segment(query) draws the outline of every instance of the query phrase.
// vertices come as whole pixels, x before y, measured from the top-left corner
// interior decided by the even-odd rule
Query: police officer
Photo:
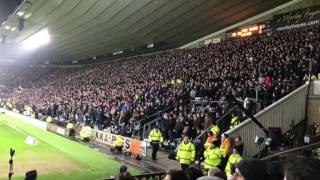
[[[232,155],[230,155],[229,159],[225,168],[225,170],[227,177],[231,177],[233,173],[232,174],[232,170],[236,165],[237,164],[242,160],[241,154],[240,156],[238,149],[234,147],[233,150],[233,151]]]
[[[210,130],[216,138],[218,138],[220,134],[220,129],[218,125],[217,125],[215,121],[213,121],[211,126]]]
[[[235,127],[240,124],[240,118],[236,115],[232,114],[232,117],[230,125],[230,129],[234,128]]]
[[[179,145],[177,153],[176,158],[179,162],[181,165],[181,167],[183,170],[189,167],[190,164],[194,161],[195,157],[195,147],[189,140],[188,136],[185,136],[183,142]]]
[[[67,126],[66,127],[69,132],[69,137],[70,139],[74,139],[75,137],[75,133],[74,124],[72,122],[68,122]]]
[[[219,147],[219,143],[218,141],[214,141],[211,145],[211,147],[209,147],[205,150],[204,155],[205,160],[204,163],[204,169],[208,171],[209,170],[213,167],[217,167],[219,166],[221,162],[222,152]]]
[[[148,139],[152,147],[152,160],[156,160],[157,158],[156,159],[157,152],[159,148],[160,143],[164,142],[163,141],[163,137],[161,133],[161,132],[158,127],[155,127],[150,133]]]
[[[115,148],[118,154],[121,154],[122,152],[122,151],[124,144],[124,140],[122,136],[121,135],[117,135],[116,138],[115,144]]]
[[[51,123],[53,120],[51,116],[49,115],[48,117],[47,115],[46,122]]]

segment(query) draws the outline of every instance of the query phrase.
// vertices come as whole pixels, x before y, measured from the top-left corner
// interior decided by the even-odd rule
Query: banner
[[[283,14],[277,15],[274,16],[272,22],[272,27],[273,31],[277,31],[288,30],[298,28],[315,25],[319,25],[320,23],[320,6],[314,6],[316,7],[311,7],[304,9],[298,10]]]
[[[133,139],[127,137],[123,137],[124,139],[124,145],[123,150],[134,154],[138,154],[144,156],[146,156],[146,143],[139,140]],[[117,135],[115,134],[113,134],[107,131],[104,131],[94,130],[93,135],[93,139],[96,141],[109,146],[114,146],[116,139]]]
[[[47,123],[47,130],[56,134],[68,137],[69,135],[69,130],[65,128],[52,123]]]

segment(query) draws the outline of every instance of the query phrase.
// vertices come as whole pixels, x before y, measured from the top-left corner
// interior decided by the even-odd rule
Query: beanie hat
[[[260,160],[256,159],[244,159],[238,163],[236,167],[237,167],[243,177],[247,180],[268,180],[269,178],[269,176],[267,172],[268,170],[268,168],[265,161]]]

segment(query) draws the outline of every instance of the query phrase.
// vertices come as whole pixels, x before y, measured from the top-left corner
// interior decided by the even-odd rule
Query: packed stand
[[[1,104],[7,108],[21,113],[28,109],[34,117],[50,116],[56,119],[64,121],[74,121],[79,124],[86,122],[103,129],[113,125],[122,135],[131,136],[135,134],[135,122],[166,108],[167,112],[163,114],[162,130],[166,139],[175,139],[187,135],[194,138],[205,129],[210,127],[212,122],[218,119],[230,108],[230,104],[224,104],[227,100],[227,93],[233,94],[238,100],[257,100],[258,108],[252,108],[252,112],[262,109],[286,95],[304,83],[307,78],[309,63],[310,59],[313,64],[313,73],[318,72],[319,50],[319,27],[279,32],[269,36],[265,34],[243,38],[238,38],[195,49],[179,50],[154,55],[131,58],[125,61],[75,68],[51,68],[29,67],[16,70],[4,71],[0,84],[4,86],[1,91]],[[200,107],[189,100],[200,96],[202,101],[213,102]],[[230,122],[233,117],[229,117],[221,128],[222,133],[230,128]],[[243,120],[242,114],[235,113],[239,120]]]

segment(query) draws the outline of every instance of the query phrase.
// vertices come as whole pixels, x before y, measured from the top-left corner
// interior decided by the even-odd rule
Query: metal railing
[[[140,120],[134,123],[134,125],[136,133],[133,133],[138,135],[140,139],[143,139],[145,135],[144,132],[144,131],[142,127],[144,127],[144,125],[155,119],[161,118],[164,112],[168,111],[168,110],[173,108],[175,106],[171,106],[167,108],[166,108],[155,113]]]
[[[259,112],[254,116],[265,128],[274,127],[281,127],[282,132],[286,132],[290,129],[290,125],[294,120],[294,126],[305,119],[305,108],[307,97],[308,84],[305,84],[265,109]],[[244,144],[244,151],[243,153],[245,157],[249,157],[253,156],[256,152],[258,147],[254,142],[255,137],[258,136],[265,137],[265,133],[249,118],[236,127],[226,132],[228,134],[232,137],[241,136]]]
[[[311,144],[299,147],[287,150],[271,155],[261,159],[264,160],[270,160],[281,157],[286,157],[294,155],[302,155],[302,156],[307,154],[312,156],[313,155],[319,156],[320,154],[314,154],[319,152],[312,152],[316,149],[319,149],[320,147],[320,142],[316,142]],[[308,151],[310,152],[305,152]],[[312,154],[309,154],[310,153]]]
[[[225,117],[229,115],[237,109],[237,106],[233,106],[233,107],[216,121],[217,124],[221,123],[224,119]],[[205,130],[193,140],[195,142],[200,140],[203,139],[203,138],[206,134],[211,128],[212,127],[209,127]]]
[[[149,122],[144,124],[143,127],[143,132],[142,134],[144,140],[145,138],[153,128],[159,124],[161,123],[159,122],[163,119],[160,117],[158,118],[157,118]]]
[[[161,119],[162,116],[164,112],[168,112],[167,111],[176,107],[176,105],[175,105],[168,107],[164,109],[160,110],[157,112],[136,122],[134,124],[135,127],[140,127],[138,128],[140,139],[141,139],[145,137],[145,135],[144,131],[142,127],[144,127],[144,125],[159,118]],[[189,101],[193,98],[191,98],[183,100],[184,102],[187,101]]]

